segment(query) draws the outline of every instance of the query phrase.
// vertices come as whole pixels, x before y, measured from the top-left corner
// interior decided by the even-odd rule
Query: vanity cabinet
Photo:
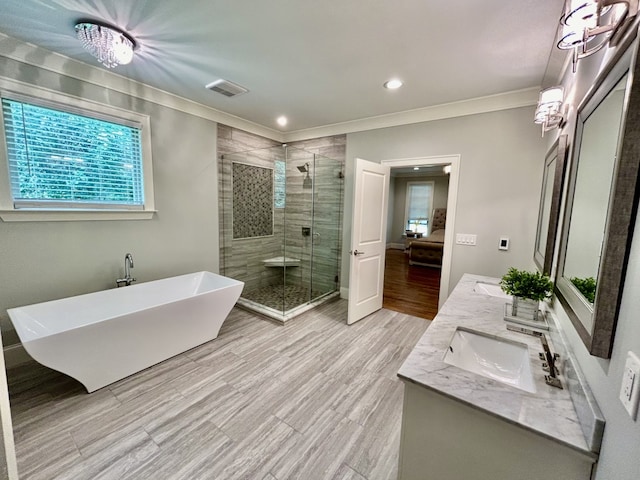
[[[398,375],[405,385],[399,460],[399,480],[589,480],[597,462],[605,422],[596,406],[586,401],[593,397],[567,358],[563,340],[555,335],[554,327],[544,334],[551,352],[562,352],[559,378],[564,384],[563,390],[546,385],[539,354],[543,349],[540,337],[507,330],[504,318],[505,297],[494,294],[485,284],[498,285],[499,279],[475,275],[465,274],[399,370]],[[501,355],[494,357],[464,343],[453,343],[460,330],[497,340],[499,345],[519,344],[527,370],[531,373],[531,383],[525,388],[516,388],[512,378],[505,374],[510,373],[508,357]],[[498,370],[479,375],[471,369],[448,363],[445,352],[471,348],[471,358],[488,367],[494,362]]]
[[[545,437],[424,387],[410,382],[404,382],[404,399],[398,480],[539,480],[543,479],[590,480],[596,456],[583,453]]]

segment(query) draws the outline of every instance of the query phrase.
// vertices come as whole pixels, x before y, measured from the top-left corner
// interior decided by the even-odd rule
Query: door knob
[[[355,256],[362,255],[366,252],[360,252],[356,249],[357,250],[350,251],[349,253],[354,255]]]

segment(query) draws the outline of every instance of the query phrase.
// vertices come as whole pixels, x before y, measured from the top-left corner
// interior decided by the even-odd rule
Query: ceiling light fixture
[[[560,20],[562,28],[557,46],[559,49],[568,50],[573,49],[573,70],[575,74],[577,61],[595,53],[609,43],[613,46],[617,45],[638,12],[639,0],[565,0],[564,13]]]
[[[285,116],[281,116],[279,117],[276,120],[278,124],[279,125],[283,127],[287,125],[288,121],[286,117]]]
[[[136,47],[135,41],[126,33],[114,27],[94,22],[80,22],[75,25],[76,34],[77,38],[81,41],[84,48],[108,68],[112,68],[119,65],[124,65],[130,63],[133,57],[133,52]]]
[[[400,88],[403,84],[402,80],[396,79],[391,79],[384,83],[383,86],[388,89],[394,90]]]
[[[419,167],[414,167],[413,169],[414,171],[418,171],[419,169]]]
[[[534,116],[534,123],[542,125],[542,136],[547,131],[560,126],[564,119],[564,113],[565,107],[563,106],[564,96],[564,89],[560,86],[556,86],[544,90],[540,92],[538,104]]]

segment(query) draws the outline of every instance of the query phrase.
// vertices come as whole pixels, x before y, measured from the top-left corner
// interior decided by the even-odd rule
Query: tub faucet
[[[131,254],[127,253],[125,256],[125,277],[116,280],[117,285],[118,287],[123,286],[127,286],[131,285],[131,283],[136,281],[136,279],[131,277],[130,269],[134,267],[133,259]]]

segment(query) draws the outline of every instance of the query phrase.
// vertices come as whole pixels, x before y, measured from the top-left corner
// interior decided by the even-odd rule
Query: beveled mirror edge
[[[554,290],[554,294],[559,301],[574,327],[580,338],[585,345],[587,349],[592,355],[601,356],[594,353],[593,354],[591,349],[592,345],[592,337],[590,332],[588,332],[572,308],[567,299],[559,288],[558,289],[557,282]],[[608,358],[607,354],[604,358]]]
[[[545,157],[545,170],[547,165],[551,159],[555,158],[555,167],[553,187],[549,215],[548,227],[544,258],[540,258],[536,247],[534,249],[534,261],[541,270],[543,274],[551,275],[556,243],[557,234],[560,215],[560,206],[567,161],[568,145],[568,135],[562,133],[556,140]],[[541,218],[544,201],[544,184],[546,177],[543,172],[543,186],[541,193],[539,212],[539,218]],[[536,238],[541,230],[538,226]],[[536,239],[535,245],[538,245],[538,237]]]
[[[626,270],[637,211],[639,191],[638,174],[640,170],[640,64],[636,60],[638,45],[633,43],[637,36],[637,29],[612,59],[598,77],[580,105],[578,113],[593,99],[626,55],[631,55],[629,66],[625,71],[630,74],[630,88],[628,94],[628,102],[625,110],[618,159],[616,163],[607,216],[607,221],[597,282],[596,301],[593,307],[593,319],[591,331],[587,331],[572,305],[570,288],[561,286],[562,282],[568,283],[562,275],[568,232],[568,220],[572,207],[572,201],[568,198],[565,207],[563,226],[554,293],[558,298],[569,318],[590,354],[610,359]],[[575,186],[574,170],[580,146],[579,132],[580,122],[577,122],[573,156],[568,192],[572,196]]]

